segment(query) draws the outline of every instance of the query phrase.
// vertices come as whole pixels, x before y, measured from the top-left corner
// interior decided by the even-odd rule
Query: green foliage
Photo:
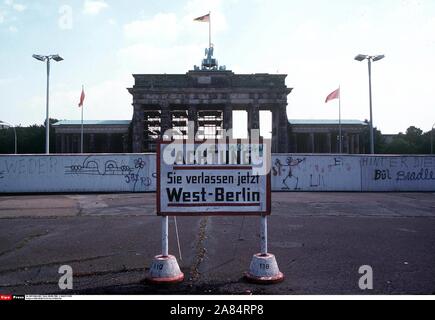
[[[388,154],[430,154],[430,136],[431,132],[424,133],[421,129],[412,126],[407,129],[406,134],[400,133],[394,137],[391,143],[383,145],[383,153]]]
[[[27,127],[16,127],[17,140],[18,154],[41,154],[45,153],[45,125],[34,125]],[[0,129],[0,154],[14,154],[14,145],[15,141],[13,128]],[[52,126],[50,129],[50,151],[54,153],[55,147],[55,135]],[[50,124],[56,123],[57,119],[50,119]]]

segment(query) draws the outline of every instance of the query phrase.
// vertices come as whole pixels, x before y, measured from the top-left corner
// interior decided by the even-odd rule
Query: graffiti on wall
[[[360,179],[354,177],[360,175],[358,162],[351,158],[336,156],[315,156],[309,155],[305,156],[295,155],[274,155],[272,161],[273,165],[272,170],[272,188],[276,191],[327,191],[335,189],[344,191],[348,191],[351,188],[361,188]],[[341,179],[336,178],[341,175]]]
[[[295,173],[295,169],[302,163],[306,160],[306,158],[302,159],[299,158],[295,159],[292,157],[287,157],[284,164],[282,163],[280,158],[275,158],[274,165],[272,169],[273,173],[273,176],[281,178],[284,177],[282,181],[282,190],[292,190],[296,191],[300,190],[299,185],[299,176]],[[290,186],[292,183],[292,187]]]
[[[399,157],[389,156],[377,156],[373,157],[361,157],[361,165],[363,177],[363,190],[382,191],[404,191],[408,190],[425,191],[433,191],[435,183],[435,157],[427,156],[403,156]]]
[[[113,192],[133,192],[154,191],[156,184],[155,155],[132,155],[94,155],[90,156],[70,155],[63,155],[41,156],[37,155],[15,156],[0,156],[0,192]]]
[[[285,192],[312,191],[435,191],[435,156],[369,156],[301,155],[283,154],[272,156],[272,190]],[[156,159],[154,154],[130,154],[128,155],[102,155],[82,156],[78,155],[26,156],[0,156],[0,192],[7,193],[36,192],[151,192],[156,190]]]
[[[149,175],[147,171],[148,166],[146,158],[135,158],[133,161],[134,166],[126,164],[118,163],[116,159],[109,159],[101,162],[101,167],[97,156],[88,156],[80,163],[75,163],[65,167],[65,175],[82,175],[95,176],[110,177],[117,176],[122,177],[122,181],[129,185],[133,185],[132,191],[136,191],[138,185],[145,187],[151,186],[155,181],[157,176],[155,172]]]

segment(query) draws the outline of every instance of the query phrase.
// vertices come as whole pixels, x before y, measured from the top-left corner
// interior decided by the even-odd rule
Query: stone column
[[[123,153],[128,153],[128,134],[126,133],[124,134],[122,134],[122,142],[123,146],[122,147]]]
[[[349,142],[349,136],[346,132],[344,135],[344,153],[350,153]]]
[[[355,154],[355,135],[352,134],[351,136],[350,145],[350,152],[351,154]]]
[[[113,153],[112,148],[112,135],[111,133],[107,133],[106,136],[107,141],[106,142],[106,153]]]
[[[293,133],[293,151],[294,153],[298,153],[298,143],[297,139],[298,137],[296,133]]]
[[[272,109],[272,153],[279,153],[279,123],[280,115],[278,110],[276,109]]]
[[[59,134],[61,135],[61,148],[60,153],[66,153],[65,151],[66,147],[65,144],[65,140],[66,138],[64,133]]]
[[[161,113],[161,137],[163,137],[164,133],[168,130],[172,128],[172,117],[170,107],[168,101],[162,101],[161,105],[160,103]]]
[[[287,108],[287,104],[284,104],[279,106],[278,110],[279,114],[279,122],[278,141],[278,152],[281,153],[288,153],[289,147],[289,124],[286,110]],[[275,125],[275,122],[272,124]]]
[[[132,144],[133,144],[132,148],[132,152],[135,153],[143,153],[144,151],[144,110],[142,105],[140,104],[135,104],[134,107],[134,111],[132,125],[133,125],[132,132]]]
[[[332,135],[331,133],[327,133],[327,152],[330,154],[332,154]]]
[[[311,133],[309,134],[310,138],[310,151],[311,153],[315,153],[315,137],[314,133]]]
[[[195,106],[189,106],[188,109],[188,120],[189,122],[193,122],[194,124],[194,126],[193,127],[195,138],[198,130],[198,113],[197,106],[193,105]],[[190,132],[188,132],[188,135],[190,135]],[[190,130],[190,127],[189,128]]]
[[[97,151],[95,145],[95,134],[91,133],[90,135],[89,144],[88,152],[91,153],[96,153]]]
[[[248,132],[250,135],[250,131],[251,129],[255,129],[259,130],[260,129],[259,112],[259,107],[258,103],[255,103],[248,107]]]
[[[233,129],[233,111],[232,107],[230,103],[229,103],[225,105],[224,110],[224,116],[223,129],[228,131]],[[230,138],[232,137],[231,135]]]
[[[356,136],[356,149],[355,153],[358,154],[360,154],[360,136],[358,133]]]

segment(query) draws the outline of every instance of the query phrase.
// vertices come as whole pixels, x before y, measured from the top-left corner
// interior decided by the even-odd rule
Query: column
[[[327,133],[327,151],[330,155],[332,152],[332,135],[329,131],[329,133]]]
[[[258,103],[255,103],[250,106],[249,107],[247,111],[248,111],[248,128],[249,134],[251,129],[255,129],[259,130],[260,129],[259,116],[259,107]]]
[[[350,152],[351,154],[355,154],[355,137],[352,133],[351,137],[350,146]]]
[[[96,153],[97,151],[95,145],[95,134],[91,133],[89,138],[89,146],[87,151],[90,153]]]
[[[161,113],[160,118],[161,116],[161,136],[162,138],[166,131],[172,128],[172,117],[171,112],[168,101],[163,101],[160,105],[161,109]]]
[[[272,109],[272,153],[279,153],[279,124],[278,126],[280,117],[279,112],[277,109]]]
[[[315,137],[314,133],[311,133],[309,134],[310,138],[310,151],[311,153],[315,153]]]
[[[344,153],[350,153],[349,142],[349,136],[346,132],[344,135]]]
[[[106,153],[113,153],[112,148],[112,135],[111,133],[107,133],[106,136]]]
[[[279,106],[278,110],[279,114],[279,122],[278,141],[278,152],[281,153],[288,153],[289,147],[289,132],[288,128],[289,126],[286,109],[287,109],[287,104],[284,104]]]
[[[233,111],[232,107],[230,103],[229,103],[225,105],[224,110],[224,118],[223,129],[228,131],[233,129]],[[232,137],[231,135],[230,139]]]
[[[296,133],[293,133],[293,151],[294,153],[298,153],[298,143],[297,139],[298,137]]]
[[[122,134],[122,142],[123,146],[122,147],[123,153],[128,153],[128,134],[126,133],[124,134]]]
[[[188,109],[188,121],[194,123],[193,128],[194,134],[196,138],[196,136],[198,129],[198,113],[197,106],[189,106]],[[190,135],[190,132],[188,132],[188,135]],[[189,126],[189,130],[191,129]]]
[[[144,113],[143,106],[140,104],[135,104],[134,107],[134,111],[132,125],[133,125],[132,132],[132,145],[133,143],[132,149],[133,153],[143,153],[144,151]]]
[[[61,135],[61,148],[60,153],[65,153],[65,134],[63,133],[59,134]]]
[[[356,148],[355,152],[356,154],[360,154],[360,136],[358,133],[355,138],[356,138],[356,144],[355,148]]]

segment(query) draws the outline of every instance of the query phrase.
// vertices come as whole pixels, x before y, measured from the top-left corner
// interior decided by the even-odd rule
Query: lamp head
[[[366,55],[360,54],[356,56],[355,59],[356,60],[361,62],[362,61],[368,58],[368,55]]]
[[[40,61],[45,61],[46,59],[46,57],[41,55],[37,55],[35,54],[33,55],[32,56],[32,57]]]
[[[374,57],[373,60],[375,62],[381,60],[385,58],[385,55],[378,55]]]
[[[52,55],[51,58],[57,62],[63,61],[64,59],[58,55],[56,54],[57,55]]]

